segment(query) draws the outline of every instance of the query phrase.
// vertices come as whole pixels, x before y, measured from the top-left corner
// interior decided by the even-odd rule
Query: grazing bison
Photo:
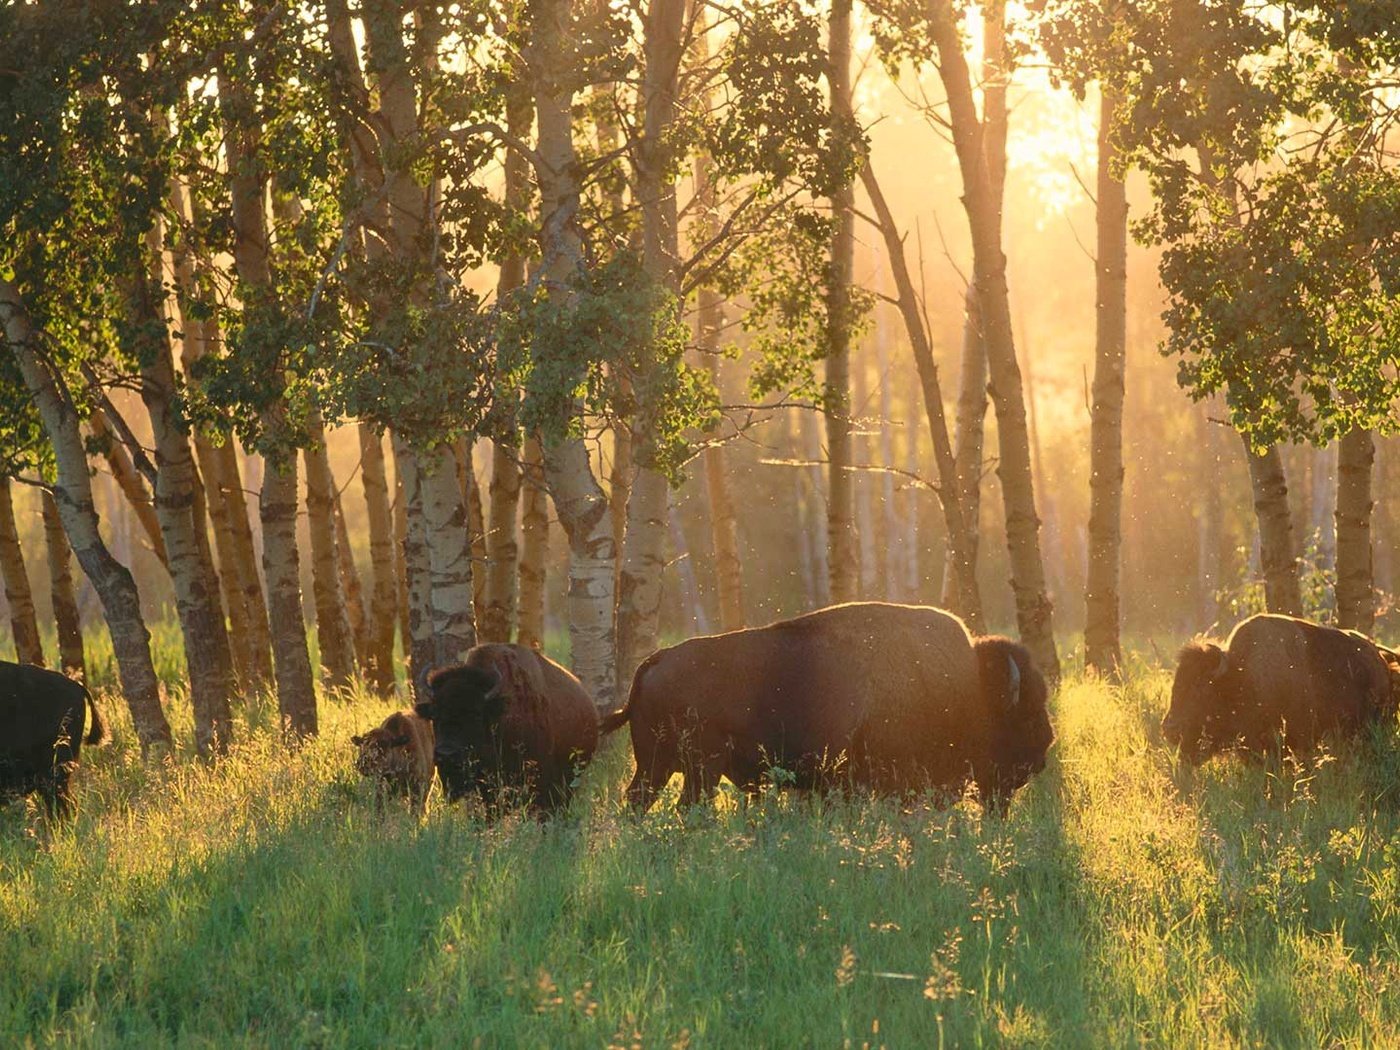
[[[56,672],[33,666],[0,661],[0,800],[40,792],[49,818],[69,816],[73,804],[68,781],[77,763],[82,742],[97,746],[107,739],[106,725],[85,686]],[[84,731],[88,708],[93,718],[85,738]]]
[[[546,812],[568,801],[577,772],[591,758],[598,740],[597,708],[574,675],[534,650],[511,644],[483,644],[469,651],[462,665],[437,670],[427,679],[432,698],[415,706],[418,714],[434,723],[436,766],[449,800],[456,800],[474,789],[489,807],[494,806],[499,788],[523,789],[533,809]]]
[[[1280,740],[1287,750],[1307,753],[1325,736],[1349,737],[1383,717],[1393,717],[1400,697],[1400,655],[1382,649],[1362,635],[1279,615],[1257,615],[1239,623],[1224,646],[1210,641],[1193,642],[1182,649],[1173,685],[1170,708],[1163,723],[1164,737],[1195,765],[1224,750],[1268,751]]]
[[[814,787],[832,777],[887,792],[928,787],[951,793],[973,780],[989,804],[998,808],[1043,765],[1053,736],[1046,709],[1047,686],[1023,647],[1002,638],[972,639],[960,618],[936,608],[853,602],[764,627],[693,639],[651,655],[637,671],[626,707],[602,720],[603,733],[630,722],[637,769],[627,793],[634,808],[648,809],[673,772],[684,774],[683,801],[692,802],[713,790],[722,775],[750,793],[774,767],[788,771],[797,787]]]
[[[434,736],[432,724],[410,710],[393,713],[380,725],[364,734],[353,736],[350,742],[358,748],[356,768],[364,777],[376,779],[381,795],[386,789],[410,799],[415,812],[421,814],[425,809],[434,774]]]

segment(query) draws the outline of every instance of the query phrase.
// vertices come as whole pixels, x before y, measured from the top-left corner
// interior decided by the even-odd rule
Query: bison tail
[[[599,723],[599,735],[606,735],[620,728],[630,720],[631,714],[630,703],[618,710],[602,716]]]
[[[90,693],[85,690],[86,701],[91,714],[91,724],[84,742],[94,746],[106,743],[109,738],[107,725]]]

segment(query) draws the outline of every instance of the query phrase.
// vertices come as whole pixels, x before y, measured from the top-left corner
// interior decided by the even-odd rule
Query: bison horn
[[[1218,663],[1209,676],[1212,680],[1224,674],[1228,666],[1228,652],[1223,649],[1217,649],[1218,659]]]
[[[1007,657],[1009,668],[1009,702],[1012,707],[1016,706],[1020,700],[1021,672],[1019,666],[1013,657],[1009,655]]]

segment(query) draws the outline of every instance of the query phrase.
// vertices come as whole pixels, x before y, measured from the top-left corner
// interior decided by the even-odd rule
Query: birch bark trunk
[[[645,21],[643,90],[643,133],[637,149],[637,176],[642,218],[642,258],[649,278],[672,295],[674,311],[680,310],[677,210],[670,141],[676,116],[676,100],[687,0],[651,0]],[[617,611],[620,683],[629,683],[638,664],[658,646],[668,515],[668,482],[654,464],[658,407],[641,398],[633,438],[636,461],[635,479],[628,499]],[[640,384],[646,388],[648,376],[642,375]]]
[[[85,652],[77,596],[71,569],[72,552],[63,529],[56,502],[50,492],[44,491],[42,498],[42,512],[49,566],[50,592],[56,623],[61,666],[64,673],[81,681],[86,681]]]
[[[437,657],[434,636],[431,560],[424,514],[420,464],[417,454],[395,432],[392,437],[397,477],[401,486],[400,499],[403,510],[403,528],[404,588],[407,611],[407,631],[404,642],[414,698],[426,699],[426,677],[435,665]]]
[[[131,315],[149,336],[141,350],[140,393],[150,418],[156,461],[154,498],[186,654],[197,751],[202,757],[224,753],[232,740],[231,695],[235,686],[232,658],[219,585],[210,554],[196,468],[190,443],[174,404],[177,391],[163,282],[163,233],[159,223],[146,235],[147,271],[128,292]]]
[[[138,591],[131,573],[112,556],[101,538],[86,456],[74,406],[59,381],[38,352],[35,333],[16,287],[0,276],[0,316],[9,350],[13,354],[54,450],[57,473],[53,494],[71,547],[100,598],[110,632],[121,686],[144,754],[156,745],[170,747],[171,731],[160,704],[159,684],[151,658],[148,633],[141,611]]]
[[[616,546],[607,500],[594,475],[585,443],[579,438],[565,438],[542,449],[546,479],[570,548],[569,624],[573,669],[596,704],[605,711],[615,707],[616,684],[614,611]],[[580,189],[572,119],[574,47],[569,30],[571,0],[542,0],[536,6],[528,63],[536,104],[539,163],[536,170],[541,194],[541,268],[547,293],[562,306],[575,295],[576,282],[584,264],[577,226]]]
[[[7,477],[0,477],[0,571],[3,575],[4,588],[9,610],[12,638],[15,646],[17,662],[43,667],[45,661],[29,577],[19,538],[13,504],[11,479]]]

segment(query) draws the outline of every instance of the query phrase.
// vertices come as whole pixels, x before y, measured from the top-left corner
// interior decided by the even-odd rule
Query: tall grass
[[[323,705],[323,736],[294,754],[279,746],[269,704],[254,704],[235,752],[213,767],[185,760],[143,765],[115,701],[116,744],[84,753],[77,822],[47,840],[32,806],[0,810],[0,1045],[641,1047],[1400,1046],[1400,815],[1400,744],[1393,729],[1357,751],[1305,765],[1220,760],[1195,773],[1177,766],[1158,736],[1166,678],[1144,671],[1122,689],[1074,680],[1054,700],[1058,740],[1049,768],[996,820],[971,800],[946,810],[882,800],[770,795],[750,806],[727,794],[713,804],[678,813],[673,794],[643,820],[623,811],[620,792],[631,767],[624,739],[609,742],[567,814],[544,825],[518,815],[487,827],[471,809],[435,803],[421,825],[398,805],[380,811],[352,770],[348,737],[390,710],[361,696]]]

